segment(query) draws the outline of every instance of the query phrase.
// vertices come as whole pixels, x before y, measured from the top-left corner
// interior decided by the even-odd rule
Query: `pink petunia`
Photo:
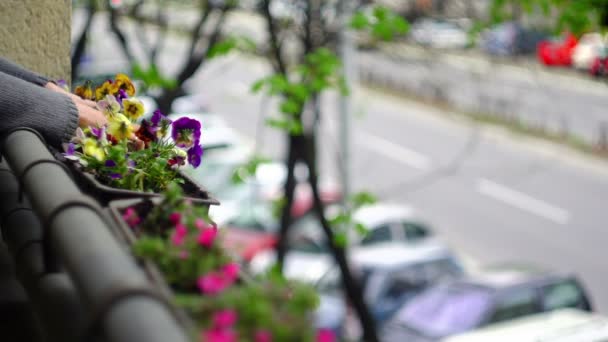
[[[200,230],[206,229],[209,228],[214,228],[214,226],[208,223],[204,220],[200,218],[197,218],[194,223],[196,228]]]
[[[125,210],[125,211],[123,215],[123,218],[128,225],[132,228],[136,227],[140,222],[141,220],[134,208],[130,207]]]
[[[189,252],[185,250],[180,250],[182,251],[179,251],[178,257],[182,260],[184,260],[188,258],[189,256]]]
[[[211,272],[203,276],[200,276],[197,280],[197,285],[199,289],[203,294],[214,295],[219,293],[225,289],[229,284],[223,275],[213,272]]]
[[[174,246],[181,246],[185,242],[185,238],[187,234],[187,229],[183,224],[179,223],[176,227],[171,236],[171,240]]]
[[[208,248],[212,246],[217,234],[217,230],[214,228],[206,228],[202,230],[201,231],[197,239],[197,242],[202,246]]]
[[[209,329],[203,332],[201,336],[201,342],[235,342],[238,340],[236,332],[232,330]]]
[[[335,335],[331,330],[327,329],[320,329],[317,331],[316,342],[334,342],[336,339]]]
[[[272,336],[270,332],[266,330],[259,330],[255,332],[254,342],[272,342]]]
[[[225,276],[231,283],[235,280],[236,280],[239,274],[240,266],[236,263],[230,263],[223,266],[223,272]]]
[[[224,309],[226,310],[221,310],[214,313],[213,318],[213,327],[217,329],[224,330],[229,328],[233,326],[236,322],[238,317],[236,311],[229,309]]]
[[[171,214],[170,213],[169,219],[172,224],[175,225],[179,224],[181,221],[181,215],[179,212],[175,212]]]

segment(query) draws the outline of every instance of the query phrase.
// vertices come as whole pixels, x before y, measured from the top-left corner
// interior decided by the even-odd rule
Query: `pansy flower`
[[[133,133],[133,128],[129,119],[124,115],[119,113],[109,118],[109,122],[107,128],[108,133],[118,140],[123,140],[129,138]]]
[[[100,86],[95,89],[95,97],[97,101],[99,101],[103,99],[108,95],[112,95],[112,84],[113,84],[112,80],[107,80]]]
[[[119,102],[117,101],[115,96],[108,94],[101,100],[97,102],[97,107],[107,116],[112,116],[116,114],[121,110],[121,106]]]
[[[201,158],[203,154],[203,150],[201,145],[195,145],[187,151],[187,155],[189,164],[196,168],[200,165],[201,162]]]
[[[66,143],[62,145],[64,149],[64,153],[63,156],[67,159],[72,160],[76,160],[80,159],[76,156],[75,151],[75,149],[76,147],[74,143],[70,142],[71,143]]]
[[[149,146],[149,144],[157,139],[155,130],[152,129],[148,120],[143,120],[140,125],[139,129],[135,132],[136,137],[140,140],[144,142],[146,146]]]
[[[199,121],[186,117],[182,117],[172,123],[172,137],[176,145],[183,148],[189,148],[199,143],[201,131],[201,126]]]
[[[135,94],[135,87],[130,78],[125,74],[120,73],[116,75],[114,83],[112,85],[112,93],[118,95],[121,90],[123,90],[126,95],[130,96],[134,96]]]
[[[92,82],[88,80],[83,84],[85,85],[78,86],[75,88],[74,93],[78,96],[84,99],[88,100],[92,100],[93,98]]]
[[[144,107],[143,103],[139,100],[134,98],[128,98],[121,101],[124,109],[124,114],[132,121],[136,120],[144,114]]]
[[[90,156],[96,159],[101,162],[102,161],[104,161],[106,157],[105,153],[103,149],[99,144],[97,140],[91,138],[87,138],[83,140],[83,153],[88,156]]]
[[[56,81],[57,86],[67,92],[71,92],[70,91],[69,87],[67,83],[64,79],[60,79]]]
[[[150,123],[151,121],[150,132],[153,134],[159,139],[163,138],[167,133],[172,121],[162,114],[160,110],[155,110],[151,118]]]

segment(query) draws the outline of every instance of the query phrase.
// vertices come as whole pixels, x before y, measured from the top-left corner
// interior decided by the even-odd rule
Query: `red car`
[[[240,217],[229,222],[226,226],[222,228],[224,236],[224,246],[231,250],[244,261],[248,262],[259,252],[276,247],[277,239],[276,233],[279,231],[279,223],[272,213],[272,205],[268,202],[264,202],[243,208],[243,212]],[[312,210],[313,206],[312,194],[308,186],[299,185],[296,190],[294,201],[292,208],[292,218],[296,220]],[[322,201],[326,204],[337,203],[341,198],[341,193],[335,188],[327,188],[321,191]]]
[[[562,41],[543,41],[538,44],[537,53],[538,58],[544,65],[551,66],[570,66],[572,63],[572,55],[578,42],[577,38],[571,34],[567,34]]]

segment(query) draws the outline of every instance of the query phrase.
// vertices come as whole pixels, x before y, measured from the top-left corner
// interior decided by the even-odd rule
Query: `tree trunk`
[[[334,238],[335,236],[325,216],[324,206],[321,197],[318,185],[318,181],[316,161],[316,153],[314,135],[308,135],[306,138],[306,149],[305,162],[309,170],[309,180],[313,195],[315,213],[317,214],[320,223],[327,238],[330,249],[342,274],[343,285],[348,299],[357,313],[363,330],[363,340],[367,342],[375,342],[379,341],[374,320],[369,311],[363,297],[363,292],[358,280],[353,275],[347,261],[345,249],[337,245]]]
[[[87,7],[87,16],[86,20],[85,25],[75,45],[75,47],[71,57],[71,80],[72,86],[79,75],[79,70],[80,62],[85,50],[88,38],[88,34],[93,21],[94,16],[96,12],[95,1],[93,0],[89,0]]]
[[[288,172],[286,181],[284,185],[284,193],[285,202],[282,208],[278,242],[276,248],[278,268],[282,271],[283,269],[285,256],[288,246],[288,235],[291,224],[291,210],[293,202],[296,183],[295,176],[295,167],[298,161],[302,156],[301,152],[302,144],[302,136],[297,136],[289,135],[288,144],[287,170]]]
[[[167,115],[171,113],[172,104],[176,98],[186,95],[186,93],[183,88],[178,86],[173,89],[164,89],[159,97],[155,97],[158,108],[163,114]]]

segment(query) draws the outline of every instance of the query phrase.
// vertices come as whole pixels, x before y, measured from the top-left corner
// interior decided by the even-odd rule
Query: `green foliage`
[[[152,88],[158,88],[170,90],[177,87],[177,81],[171,78],[165,77],[160,73],[156,64],[152,64],[148,69],[139,64],[133,64],[131,72],[132,72],[133,78],[139,80],[143,82],[143,87],[142,91]]]
[[[312,317],[309,313],[318,306],[318,298],[314,290],[310,286],[295,282],[288,282],[281,278],[264,276],[228,289],[220,296],[207,298],[189,295],[178,295],[176,299],[178,304],[189,312],[199,326],[209,329],[213,329],[213,314],[221,310],[230,310],[238,314],[234,328],[239,336],[253,336],[256,331],[263,330],[269,332],[275,341],[314,341],[314,336]]]
[[[511,10],[514,5],[519,6],[528,13],[539,13],[545,16],[555,13],[556,19],[554,29],[558,32],[569,31],[578,35],[588,31],[602,29],[608,24],[608,0],[493,0],[490,9],[490,23],[496,23],[513,19],[513,14]]]
[[[257,48],[254,41],[247,37],[241,36],[229,36],[220,41],[216,43],[208,49],[207,54],[207,58],[214,58],[224,56],[236,50],[243,52],[255,52]]]
[[[233,172],[231,179],[233,184],[243,184],[246,180],[255,176],[258,166],[262,164],[269,163],[270,159],[264,157],[259,155],[254,155],[251,159],[247,161],[247,163],[236,168]]]
[[[356,12],[352,17],[350,23],[350,27],[356,30],[366,32],[376,39],[384,41],[388,41],[393,40],[396,36],[406,34],[409,30],[409,24],[403,18],[386,7],[380,6],[375,6],[370,10],[361,10]]]
[[[334,243],[339,246],[344,247],[348,245],[348,230],[354,229],[357,234],[362,237],[366,236],[369,230],[365,225],[355,220],[353,216],[354,211],[366,206],[371,205],[377,202],[376,196],[366,191],[362,191],[351,195],[348,200],[347,206],[347,210],[343,211],[332,217],[328,221],[335,233]]]

